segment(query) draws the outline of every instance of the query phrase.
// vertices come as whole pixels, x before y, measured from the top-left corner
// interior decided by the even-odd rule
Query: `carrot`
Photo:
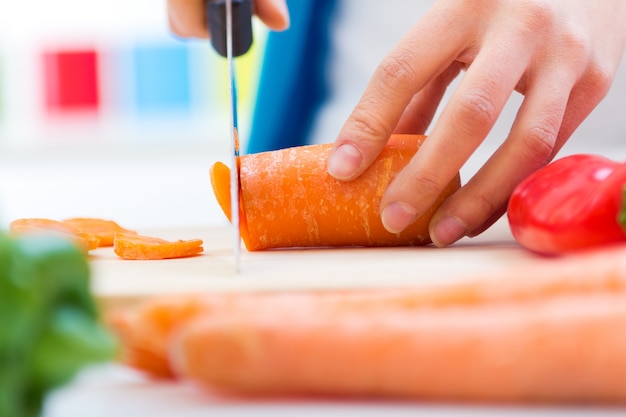
[[[97,218],[77,218],[64,219],[62,222],[77,228],[84,232],[99,238],[99,247],[104,247],[113,246],[115,233],[121,232],[129,234],[136,233],[136,232],[123,228],[117,223],[115,221]]]
[[[47,233],[61,236],[70,240],[85,253],[91,250],[96,249],[99,245],[99,238],[72,225],[55,220],[46,218],[20,218],[12,221],[9,226],[9,232],[16,235],[37,233],[40,234]]]
[[[223,299],[192,295],[187,297],[174,296],[156,298],[136,309],[130,310],[114,310],[107,313],[106,318],[107,325],[112,329],[120,341],[120,361],[132,367],[145,372],[154,378],[171,378],[175,376],[167,354],[170,342],[176,332],[188,322],[201,315],[211,313]]]
[[[334,246],[382,246],[423,245],[431,243],[428,231],[428,224],[434,212],[444,199],[461,187],[458,174],[448,185],[431,209],[406,230],[398,234],[389,233],[384,228],[380,219],[379,206],[384,190],[418,150],[426,137],[417,135],[394,135],[371,167],[359,178],[350,182],[337,181],[327,174],[326,163],[332,144],[303,146],[243,156],[239,158],[241,183],[241,235],[247,249],[252,251],[285,247]],[[210,170],[212,187],[216,198],[225,215],[230,219],[230,170],[218,161]]]
[[[626,402],[626,386],[622,381],[626,371],[626,293],[560,297],[531,302],[415,310],[394,308],[353,311],[317,311],[313,314],[270,310],[246,316],[221,314],[194,322],[181,333],[178,344],[179,356],[175,362],[186,377],[218,390],[243,394],[268,395],[329,395],[469,401],[513,402]]]
[[[165,346],[161,346],[157,349],[150,349],[150,339],[142,339],[133,334],[134,330],[132,321],[129,315],[112,313],[105,316],[105,325],[111,329],[114,329],[118,338],[124,341],[122,345],[118,356],[118,360],[138,370],[144,371],[154,378],[169,378],[173,377],[171,367],[168,361],[164,360],[163,353]]]
[[[116,233],[114,241],[114,253],[123,259],[136,260],[149,260],[177,258],[193,256],[203,252],[203,241],[199,239],[170,241],[154,237],[145,236],[129,233]]]
[[[483,401],[559,401],[626,402],[626,387],[620,382],[626,366],[623,356],[626,346],[626,248],[618,247],[571,257],[544,260],[523,271],[511,270],[452,284],[382,290],[256,294],[200,294],[151,299],[136,310],[119,312],[125,325],[117,330],[126,353],[124,362],[153,374],[189,378],[213,388],[242,393],[267,394],[324,394]]]

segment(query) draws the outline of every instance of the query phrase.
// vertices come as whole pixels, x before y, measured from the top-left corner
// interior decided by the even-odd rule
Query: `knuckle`
[[[436,175],[431,173],[422,173],[411,178],[411,189],[417,193],[415,197],[422,198],[433,198],[439,195],[444,187],[443,187],[441,179]]]
[[[583,67],[587,64],[591,57],[592,51],[591,39],[579,28],[574,25],[570,25],[563,30],[563,31],[560,35],[559,45],[564,52],[563,53],[572,58],[573,63],[579,67]]]
[[[595,91],[598,98],[604,97],[608,92],[610,88],[613,81],[613,76],[612,72],[603,67],[596,65],[590,65],[585,75],[585,82],[589,87],[593,91]]]
[[[360,108],[356,108],[350,118],[350,130],[354,131],[360,137],[372,138],[378,140],[388,138],[391,134],[391,129],[378,117],[373,112]]]
[[[558,133],[556,128],[551,125],[539,125],[529,128],[523,138],[523,148],[525,151],[529,160],[534,162],[539,166],[543,164],[551,158],[555,148],[556,138]]]
[[[452,118],[457,127],[466,133],[471,135],[477,132],[487,131],[496,120],[498,112],[490,98],[483,92],[478,91],[466,94],[459,100]]]
[[[474,217],[481,218],[486,218],[492,215],[501,205],[501,203],[494,201],[493,197],[489,195],[480,192],[472,194],[470,204],[475,208],[471,211],[474,213]]]
[[[548,28],[552,28],[557,21],[557,12],[554,6],[550,1],[544,0],[523,0],[518,3],[518,10],[520,11],[521,19],[524,23],[524,27],[534,34],[543,32]]]
[[[417,77],[417,71],[409,58],[410,53],[396,53],[387,57],[380,65],[377,72],[377,79],[381,88],[387,89],[397,93],[406,94],[410,94],[413,90],[413,84]]]

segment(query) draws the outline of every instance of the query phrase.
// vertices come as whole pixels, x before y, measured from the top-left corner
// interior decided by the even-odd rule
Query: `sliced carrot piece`
[[[152,260],[178,258],[193,256],[203,252],[203,242],[201,239],[170,241],[158,238],[126,233],[116,233],[114,241],[114,252],[120,257],[124,259],[135,260]]]
[[[121,232],[129,234],[133,234],[137,232],[122,227],[114,221],[105,219],[95,218],[87,218],[79,217],[62,220],[63,224],[68,224],[79,229],[84,232],[99,238],[99,246],[104,247],[113,246],[115,234]]]
[[[302,146],[242,156],[239,160],[241,183],[241,235],[247,249],[252,251],[275,248],[325,246],[388,246],[423,245],[431,243],[428,230],[428,225],[436,209],[445,198],[460,188],[460,178],[458,174],[453,178],[431,208],[402,233],[395,234],[387,231],[381,222],[379,207],[383,192],[419,149],[426,137],[419,135],[393,135],[379,156],[365,173],[355,180],[348,182],[337,181],[327,173],[326,163],[332,144]],[[228,167],[218,161],[211,169],[211,181],[216,199],[226,215],[230,220],[230,176]]]
[[[212,186],[217,202],[229,221],[231,221],[231,207],[230,168],[223,163],[218,161],[210,169],[210,177]],[[250,239],[247,225],[246,214],[242,203],[239,207],[240,235],[242,239],[247,246]],[[242,158],[238,158],[238,163]],[[241,200],[241,191],[240,193],[240,202]]]
[[[9,226],[9,232],[16,235],[25,234],[32,234],[36,233],[41,234],[45,233],[58,235],[68,239],[75,243],[82,251],[86,253],[90,250],[96,249],[99,245],[99,238],[76,227],[56,220],[45,218],[23,218],[12,221]]]
[[[230,171],[230,168],[223,163],[218,161],[210,169],[210,175],[211,183],[217,202],[229,221],[231,221]]]

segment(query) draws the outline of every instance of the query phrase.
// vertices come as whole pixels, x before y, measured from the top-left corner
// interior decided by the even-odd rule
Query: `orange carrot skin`
[[[221,314],[194,322],[180,336],[177,362],[186,376],[212,389],[243,394],[266,395],[328,395],[469,401],[512,402],[626,403],[626,385],[622,382],[626,371],[626,293],[563,297],[531,302],[460,308],[406,310],[390,308],[366,313],[321,311],[316,315],[266,313],[243,316]]]
[[[134,260],[154,260],[187,257],[197,255],[203,252],[202,239],[182,240],[173,242],[158,238],[126,233],[116,233],[114,241],[114,253],[123,259]]]
[[[356,180],[348,182],[338,181],[328,175],[326,164],[332,145],[328,144],[297,147],[243,156],[239,159],[241,172],[241,195],[244,219],[241,234],[247,249],[251,251],[289,247],[332,246],[392,246],[423,245],[431,243],[428,231],[428,224],[434,212],[447,196],[460,188],[460,179],[458,175],[450,182],[430,210],[402,233],[392,234],[385,230],[380,219],[379,205],[384,191],[397,174],[411,159],[426,138],[419,135],[393,135],[380,155],[368,170]],[[214,178],[217,173],[222,179],[212,181],[216,196],[228,217],[230,212],[230,205],[225,200],[229,187],[223,164],[211,170]]]

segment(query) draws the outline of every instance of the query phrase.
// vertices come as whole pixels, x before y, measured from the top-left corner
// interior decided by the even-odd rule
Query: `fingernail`
[[[468,232],[465,226],[458,218],[451,216],[446,216],[439,221],[434,227],[433,231],[431,234],[431,238],[436,246],[441,247],[447,246],[455,242],[464,236]]]
[[[328,172],[334,177],[340,180],[345,180],[351,178],[354,172],[357,170],[361,163],[362,157],[358,149],[353,144],[343,144],[336,149],[330,156],[328,162]]]
[[[417,214],[414,208],[404,203],[396,202],[388,205],[384,208],[381,217],[383,225],[388,232],[395,233],[399,233],[412,223],[414,222]]]

